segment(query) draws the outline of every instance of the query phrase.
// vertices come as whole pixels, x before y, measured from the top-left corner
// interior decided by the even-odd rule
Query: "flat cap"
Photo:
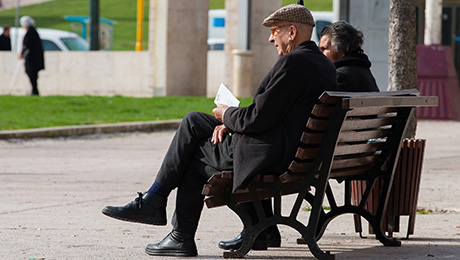
[[[274,23],[282,21],[289,22],[297,23],[306,24],[313,26],[315,26],[315,22],[313,17],[309,9],[302,5],[298,4],[293,4],[282,7],[270,15],[263,21],[263,25],[269,27]]]

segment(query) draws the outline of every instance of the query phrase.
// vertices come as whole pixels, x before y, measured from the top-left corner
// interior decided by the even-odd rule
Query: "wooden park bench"
[[[319,259],[334,259],[334,255],[320,249],[317,242],[322,236],[329,222],[339,215],[349,213],[364,217],[372,226],[378,240],[385,246],[401,246],[400,241],[387,237],[381,226],[402,142],[410,116],[418,106],[437,106],[437,97],[420,97],[417,90],[402,90],[404,91],[358,93],[340,92],[324,92],[319,99],[320,103],[314,106],[311,116],[301,137],[300,144],[294,159],[284,174],[277,176],[259,174],[252,179],[246,188],[231,193],[233,172],[226,171],[211,177],[202,192],[206,197],[205,202],[208,208],[226,205],[238,215],[243,223],[245,231],[245,236],[242,246],[237,250],[224,252],[224,257],[241,258],[248,253],[257,235],[269,226],[280,224],[290,226],[299,232],[315,257]],[[376,211],[370,212],[365,206],[377,180],[382,184],[380,199]],[[352,204],[351,183],[355,180],[366,180],[368,184],[362,194],[360,202],[356,205]],[[331,179],[338,181],[344,189],[344,202],[339,204],[329,183]],[[288,215],[281,214],[283,195],[296,194],[295,200]],[[240,204],[244,202],[253,202],[259,221],[253,224],[249,215]],[[273,197],[274,215],[267,218],[261,204],[261,200]],[[309,218],[298,214],[305,199],[311,206]],[[327,199],[330,209],[323,208],[325,198]]]

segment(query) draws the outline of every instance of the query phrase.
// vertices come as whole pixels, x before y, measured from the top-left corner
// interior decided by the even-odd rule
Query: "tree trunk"
[[[416,11],[415,0],[390,0],[390,15],[389,38],[389,51],[388,64],[389,68],[388,83],[388,91],[417,88],[417,67],[416,44]],[[409,128],[405,138],[411,138],[415,137],[416,127],[416,114],[412,117]]]

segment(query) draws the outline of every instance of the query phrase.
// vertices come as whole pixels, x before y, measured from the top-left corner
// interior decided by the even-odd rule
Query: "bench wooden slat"
[[[330,117],[334,111],[335,109],[335,107],[330,105],[322,104],[317,104],[313,107],[312,112],[312,114],[317,117]]]
[[[331,170],[330,177],[330,178],[334,178],[350,176],[359,175],[364,173],[371,169],[374,166],[372,165],[364,165],[362,166],[355,167],[349,168],[344,168],[335,170]]]
[[[420,94],[418,90],[416,89],[407,89],[405,90],[394,91],[374,92],[351,92],[329,91],[325,91],[319,98],[320,101],[325,104],[335,104],[344,97],[352,97],[385,96],[404,96],[408,95],[415,96]]]
[[[292,172],[296,173],[297,172],[307,172],[310,168],[311,167],[313,162],[312,161],[308,161],[302,162],[292,161],[288,169]]]
[[[328,124],[328,120],[312,118],[310,117],[307,122],[307,128],[316,131],[324,131],[326,128]]]
[[[390,107],[368,107],[364,108],[356,108],[352,110],[350,110],[347,114],[347,116],[351,116],[376,115],[384,115],[389,113],[393,113],[398,111],[398,108]]]
[[[202,192],[202,194],[206,196],[213,195],[222,195],[225,191],[227,185],[232,181],[233,175],[233,171],[223,171],[222,173],[213,175],[208,179],[207,184],[204,185]]]
[[[438,97],[388,97],[384,96],[382,97],[368,97],[350,98],[346,98],[342,100],[342,108],[347,109],[357,108],[362,107],[377,107],[381,106],[394,107],[404,107],[423,106],[438,105]]]
[[[206,196],[217,195],[223,195],[225,191],[226,185],[224,185],[214,186],[209,184],[205,184],[202,191],[202,194]]]
[[[320,144],[321,141],[323,136],[323,133],[313,133],[303,132],[302,136],[301,137],[301,142],[305,144]]]
[[[392,124],[394,122],[395,118],[396,117],[381,117],[383,118],[362,119],[357,118],[355,119],[346,120],[342,126],[342,130],[346,131],[351,130],[374,129],[377,129],[383,126],[387,126]]]
[[[367,144],[358,144],[354,145],[346,144],[340,145],[342,144],[338,144],[335,150],[334,155],[335,156],[341,155],[356,154],[366,153],[379,151],[383,149],[386,145],[385,143],[369,143]]]
[[[379,156],[373,155],[369,156],[358,156],[353,158],[338,160],[334,160],[332,167],[333,171],[335,169],[347,168],[354,167],[361,165],[366,165],[373,164],[377,161],[378,157]]]
[[[208,197],[204,200],[207,207],[208,208],[212,208],[226,205],[226,203],[224,197],[220,196],[211,196],[213,197]]]
[[[301,160],[313,159],[317,156],[318,152],[318,148],[303,148],[299,147],[297,150],[295,157]]]
[[[206,205],[208,208],[212,208],[226,205],[225,198],[222,196],[213,196],[211,197],[207,197],[205,200]],[[238,203],[243,203],[252,201],[252,197],[250,193],[246,191],[246,192],[241,191],[236,193],[233,196],[234,201]],[[261,189],[257,191],[258,198],[262,200],[262,199],[266,199],[274,197],[276,195],[273,190],[263,189]],[[287,195],[297,193],[297,190],[282,190],[280,195]]]
[[[381,138],[387,137],[390,133],[390,129],[379,129],[375,130],[371,129],[373,130],[361,131],[343,131],[339,136],[339,142],[355,142],[368,140],[372,139]]]

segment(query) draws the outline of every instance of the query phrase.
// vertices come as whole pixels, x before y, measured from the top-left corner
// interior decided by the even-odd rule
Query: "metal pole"
[[[425,23],[424,40],[424,44],[427,45],[437,44],[441,44],[441,40],[442,12],[442,0],[426,0],[425,13]]]
[[[99,0],[90,0],[90,50],[99,50]]]
[[[21,46],[18,44],[19,40],[19,29],[18,31],[19,25],[20,7],[20,0],[17,0],[17,6],[16,10],[15,25],[16,31],[15,40],[15,44],[12,44],[12,50],[14,50],[15,46]],[[18,51],[22,51],[20,50],[15,50]]]
[[[251,0],[239,0],[238,7],[238,49],[241,50],[250,50],[250,24],[251,14],[250,16],[251,10]]]
[[[136,41],[135,50],[138,51],[142,51],[143,49],[142,39],[143,31],[143,25],[144,1],[142,0],[138,0],[137,3],[137,24],[136,37]]]

